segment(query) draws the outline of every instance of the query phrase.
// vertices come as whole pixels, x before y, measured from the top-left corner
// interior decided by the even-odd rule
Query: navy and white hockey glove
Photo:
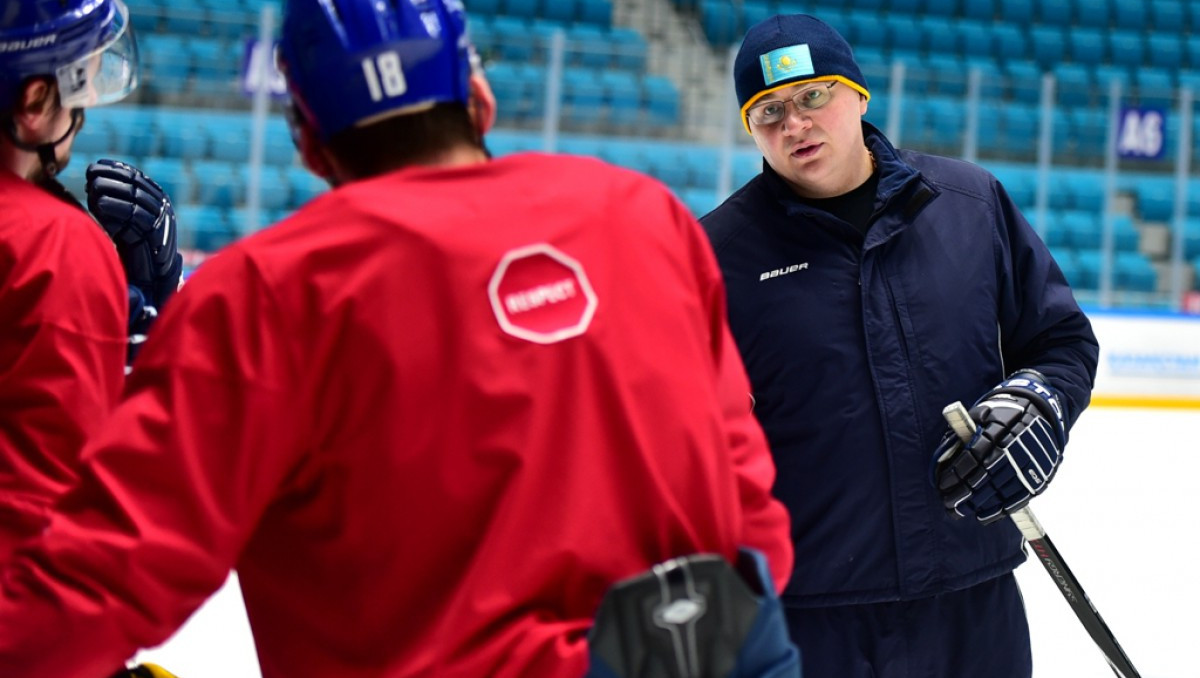
[[[182,270],[182,258],[177,249],[177,229],[172,204],[162,187],[136,168],[124,163],[103,158],[87,167],[85,174],[88,209],[113,240],[126,273],[126,280],[144,303],[140,311],[131,304],[130,335],[144,334],[157,313],[178,288]],[[131,301],[135,295],[131,288]]]
[[[935,482],[947,509],[955,517],[974,516],[984,524],[996,521],[1026,505],[1033,497],[1042,493],[1057,471],[1067,439],[1064,411],[1059,397],[1041,374],[1031,370],[1023,370],[1008,378],[980,399],[968,412],[977,427],[970,441],[965,445],[953,431],[947,432],[935,454]]]

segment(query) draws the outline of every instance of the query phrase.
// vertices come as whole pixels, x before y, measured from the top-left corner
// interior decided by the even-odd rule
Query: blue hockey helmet
[[[471,48],[466,29],[466,16],[461,0],[289,0],[284,11],[279,58],[293,99],[300,113],[324,141],[342,130],[391,116],[425,110],[440,102],[468,102]]]
[[[121,99],[136,87],[138,78],[137,46],[129,22],[128,10],[122,0],[0,0],[0,111],[10,109],[22,83],[33,76],[55,77],[62,104],[66,109],[106,104]]]

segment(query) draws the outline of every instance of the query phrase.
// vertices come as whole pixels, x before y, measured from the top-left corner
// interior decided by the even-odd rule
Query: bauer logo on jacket
[[[488,289],[490,303],[501,329],[512,336],[536,343],[549,344],[580,335],[587,330],[597,306],[597,297],[580,263],[549,244],[540,243],[511,250],[503,256],[491,278]]]
[[[808,262],[799,264],[795,264],[788,266],[761,273],[759,280],[761,282],[769,279],[791,274],[800,271],[808,269]]]

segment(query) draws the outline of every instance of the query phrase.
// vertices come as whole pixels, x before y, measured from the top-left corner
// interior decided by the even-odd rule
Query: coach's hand
[[[935,484],[942,495],[945,506],[955,517],[975,516],[982,523],[993,522],[1025,506],[1031,498],[1042,493],[1057,471],[1067,439],[1064,413],[1060,399],[1041,374],[1031,370],[1017,372],[983,396],[969,411],[976,428],[969,442],[964,443],[954,431],[948,431],[936,452]]]

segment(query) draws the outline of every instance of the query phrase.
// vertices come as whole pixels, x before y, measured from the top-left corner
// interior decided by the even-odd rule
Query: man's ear
[[[45,128],[50,124],[51,118],[57,109],[57,88],[46,78],[34,78],[23,85],[14,107],[13,116],[14,122],[20,130],[26,130],[36,137],[41,135]]]
[[[474,73],[469,77],[470,97],[470,103],[469,108],[472,121],[481,137],[489,133],[495,123],[497,111],[496,98],[486,78],[480,73]]]

